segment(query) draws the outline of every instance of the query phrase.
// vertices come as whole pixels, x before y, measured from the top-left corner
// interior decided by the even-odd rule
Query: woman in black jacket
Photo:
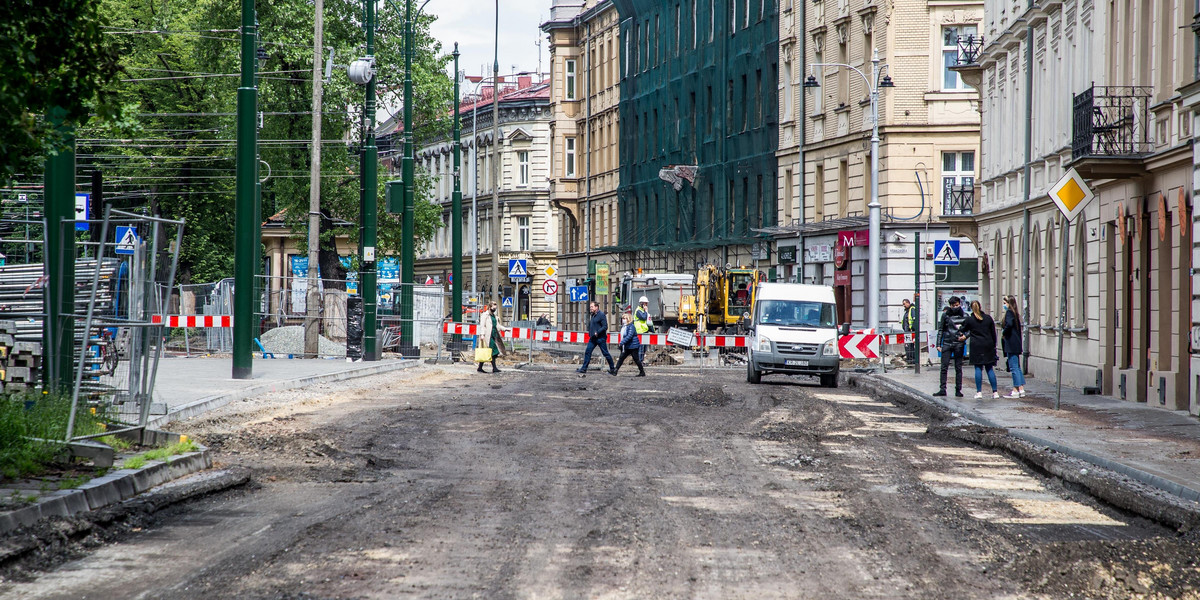
[[[985,369],[993,394],[993,399],[1000,398],[994,366],[998,361],[996,349],[997,340],[994,320],[982,311],[981,305],[977,300],[970,303],[971,312],[962,323],[961,329],[962,335],[960,339],[967,340],[969,347],[969,356],[971,364],[975,366],[976,399],[982,399],[982,376]]]
[[[1002,337],[1002,345],[1008,368],[1012,375],[1012,381],[1013,389],[1007,397],[1012,398],[1025,397],[1025,378],[1020,363],[1020,357],[1023,351],[1022,326],[1016,297],[1010,295],[1005,298],[1006,312],[1003,320]]]

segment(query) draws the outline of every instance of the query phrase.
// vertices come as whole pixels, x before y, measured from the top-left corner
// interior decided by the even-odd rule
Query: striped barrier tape
[[[232,317],[228,315],[217,315],[213,316],[195,315],[178,316],[174,315],[153,315],[151,318],[151,324],[164,325],[169,328],[193,328],[197,327],[214,328],[228,328],[232,327]]]
[[[910,332],[908,333],[885,335],[882,336],[884,344],[892,345],[914,343],[916,340],[916,336],[915,332]]]
[[[589,341],[589,333],[580,332],[514,327],[505,336],[511,339],[533,339],[534,341],[585,344]],[[695,345],[709,347],[731,347],[744,348],[748,346],[748,338],[744,336],[722,336],[696,336],[699,342]],[[459,335],[476,335],[478,325],[449,322],[443,325],[443,333]],[[640,334],[639,339],[642,345],[655,346],[670,345],[665,334]],[[619,344],[619,334],[611,333],[607,337],[607,344]]]

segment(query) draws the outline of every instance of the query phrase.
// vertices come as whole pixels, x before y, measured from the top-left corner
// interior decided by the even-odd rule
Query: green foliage
[[[31,395],[0,396],[0,478],[14,479],[38,473],[61,456],[65,446],[60,440],[65,438],[71,403],[70,397],[66,395]],[[89,411],[80,409],[76,414],[76,435],[86,435],[100,432],[103,425]]]
[[[186,3],[147,3],[140,0],[99,0],[128,78],[110,87],[116,98],[102,121],[94,122],[81,136],[80,152],[106,156],[100,163],[108,184],[119,186],[111,198],[116,206],[187,220],[178,273],[179,283],[214,281],[232,275],[233,259],[236,91],[240,81],[239,29],[241,4],[224,0],[196,0]],[[267,56],[258,66],[258,108],[261,112],[260,145],[263,220],[279,213],[306,251],[312,123],[313,8],[306,0],[257,2],[260,46]],[[364,88],[352,84],[339,68],[323,87],[321,172],[322,248],[331,248],[337,236],[356,240],[359,227],[359,144],[363,138]],[[445,131],[445,115],[452,99],[452,82],[445,72],[448,58],[428,32],[433,16],[420,16],[415,31],[414,87],[415,131],[419,137]],[[378,95],[382,106],[399,106],[403,71],[401,3],[380,4],[376,41]],[[344,64],[363,54],[362,1],[325,2],[323,46],[335,49],[335,62]],[[427,205],[431,188],[426,177],[418,181],[417,243],[429,240],[440,223],[440,211]],[[378,247],[381,255],[399,254],[400,221],[380,210]]]
[[[0,109],[0,182],[7,181],[15,172],[32,170],[48,152],[56,152],[64,143],[63,131],[44,117],[69,125],[86,122],[91,111],[107,115],[119,112],[111,103],[111,92],[105,88],[118,73],[117,56],[112,45],[103,32],[104,21],[98,3],[92,0],[7,0],[0,4]]]
[[[145,466],[146,462],[146,459],[144,455],[139,455],[125,459],[122,464],[122,469],[139,469]]]
[[[133,445],[131,441],[112,435],[108,435],[98,438],[96,441],[107,445],[119,452],[129,450]]]
[[[129,469],[138,469],[144,467],[148,461],[160,461],[176,455],[196,451],[198,448],[194,441],[190,440],[183,441],[164,447],[154,449],[138,455],[125,459],[122,468]]]

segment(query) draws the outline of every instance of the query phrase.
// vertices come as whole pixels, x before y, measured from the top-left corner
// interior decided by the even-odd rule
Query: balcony
[[[978,235],[978,226],[974,216],[978,209],[977,202],[978,194],[973,180],[968,183],[946,185],[943,190],[943,209],[941,217],[941,221],[949,225],[951,237],[965,237],[975,241]]]
[[[1093,86],[1074,96],[1073,105],[1072,166],[1085,177],[1127,178],[1144,174],[1144,158],[1153,152],[1153,144],[1149,134],[1150,107],[1154,88],[1146,86]]]
[[[969,35],[965,36],[957,36],[958,56],[956,64],[948,69],[957,72],[965,83],[974,89],[978,89],[982,81],[982,68],[979,62],[979,58],[985,44],[984,36],[980,35]]]

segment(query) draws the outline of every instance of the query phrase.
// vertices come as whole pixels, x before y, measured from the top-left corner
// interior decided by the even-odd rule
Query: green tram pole
[[[365,122],[366,128],[363,155],[363,193],[360,213],[362,220],[359,253],[361,261],[359,275],[360,293],[363,300],[363,358],[367,361],[377,361],[380,357],[376,347],[377,327],[377,274],[376,267],[378,171],[378,154],[375,133],[376,91],[376,78],[373,72],[366,86]],[[376,15],[375,0],[365,0],[366,51],[368,59],[373,59]]]
[[[257,44],[255,0],[242,0],[241,84],[237,92],[237,115],[235,237],[233,352],[232,378],[237,379],[248,379],[252,377],[253,312],[255,293],[254,275],[259,261],[260,240],[255,239],[257,207],[257,91],[255,86],[256,48]]]
[[[401,278],[401,352],[405,357],[416,354],[413,323],[413,299],[415,246],[414,215],[414,169],[415,155],[413,135],[412,90],[413,13],[412,0],[406,0],[404,57],[405,61],[403,103],[404,135],[404,155],[402,161],[403,196]]]
[[[45,390],[58,391],[70,390],[74,383],[73,367],[75,268],[75,237],[74,222],[76,156],[74,128],[64,122],[64,110],[56,107],[48,114],[51,124],[66,134],[65,148],[47,157],[45,164],[44,185],[45,226],[44,230],[45,246],[44,259],[48,276],[44,301],[43,339],[47,365],[43,372],[43,386]]]
[[[461,179],[461,138],[459,57],[458,44],[455,42],[454,56],[454,93],[455,101],[453,133],[453,161],[454,173],[452,199],[452,239],[453,253],[452,276],[452,317],[455,322],[462,322],[463,256],[463,225]]]

